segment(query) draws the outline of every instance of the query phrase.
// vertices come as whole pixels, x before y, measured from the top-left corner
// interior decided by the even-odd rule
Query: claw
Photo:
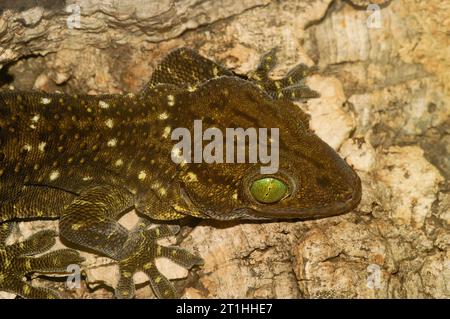
[[[270,71],[274,68],[277,63],[277,60],[276,53],[278,49],[274,48],[262,55],[260,62],[255,71],[251,77],[256,80],[259,81],[264,81],[269,79],[268,75]]]
[[[300,64],[293,68],[280,80],[274,80],[269,77],[269,72],[275,66],[277,61],[276,56],[276,49],[274,48],[262,56],[260,63],[254,72],[249,75],[250,79],[256,82],[257,86],[263,89],[274,99],[283,99],[294,100],[316,98],[320,96],[317,92],[311,89],[304,84],[305,78],[318,69],[315,67],[309,67],[304,64]]]

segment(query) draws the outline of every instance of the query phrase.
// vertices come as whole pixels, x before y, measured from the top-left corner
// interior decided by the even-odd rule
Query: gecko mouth
[[[355,178],[353,190],[343,201],[336,201],[325,206],[310,207],[304,208],[291,208],[285,209],[266,207],[262,208],[256,207],[252,207],[240,209],[240,214],[242,218],[253,219],[278,219],[276,218],[285,219],[315,219],[339,215],[349,212],[356,208],[360,203],[362,194],[361,181],[359,177],[355,173]]]

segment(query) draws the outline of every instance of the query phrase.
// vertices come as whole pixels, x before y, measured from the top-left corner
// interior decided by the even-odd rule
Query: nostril
[[[353,199],[354,195],[354,193],[352,189],[348,189],[347,191],[343,193],[343,197],[345,201],[351,201]]]

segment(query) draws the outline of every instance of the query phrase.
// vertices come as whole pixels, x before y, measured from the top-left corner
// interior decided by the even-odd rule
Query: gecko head
[[[230,142],[226,128],[242,128],[246,135],[244,139],[245,161],[237,164],[239,143],[235,144],[234,163],[229,162],[226,157],[229,148],[223,147],[223,163],[190,163],[180,179],[180,196],[182,200],[179,204],[184,213],[194,212],[195,216],[218,219],[281,219],[285,218],[312,219],[342,214],[351,211],[359,204],[361,197],[361,181],[353,169],[328,145],[310,130],[307,115],[297,106],[288,100],[273,100],[249,82],[230,78],[215,80],[205,84],[206,90],[192,99],[196,102],[188,108],[190,116],[196,116],[196,113],[208,114],[208,123],[203,123],[203,129],[214,127],[224,132],[222,138],[226,143]],[[257,140],[252,139],[252,129],[256,132]],[[267,134],[262,134],[261,129],[267,129]],[[252,149],[252,143],[256,143],[257,147]],[[260,153],[261,149],[266,150],[265,154]],[[255,162],[255,156],[251,156],[252,152],[257,154]]]

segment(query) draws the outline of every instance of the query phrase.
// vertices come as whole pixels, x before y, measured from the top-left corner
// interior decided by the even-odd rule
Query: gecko
[[[134,273],[144,271],[156,296],[160,298],[175,298],[179,296],[174,286],[156,267],[155,260],[164,257],[188,269],[204,262],[202,258],[179,247],[158,245],[158,239],[177,234],[177,221],[187,216],[203,219],[228,220],[277,220],[281,219],[304,220],[329,217],[352,211],[361,201],[361,180],[351,166],[309,128],[309,116],[293,101],[320,97],[318,93],[308,87],[304,81],[315,69],[301,63],[279,79],[273,79],[269,74],[277,62],[275,49],[263,54],[257,68],[247,74],[238,74],[188,48],[179,48],[168,54],[156,67],[149,81],[139,93],[95,95],[8,91],[0,92],[0,290],[8,291],[26,298],[59,298],[57,291],[34,286],[22,278],[26,274],[37,272],[64,272],[66,265],[82,263],[78,250],[69,248],[46,252],[54,245],[56,236],[60,236],[67,244],[111,258],[118,264],[119,278],[114,290],[116,298],[132,298],[135,294]],[[179,127],[192,129],[195,119],[201,119],[205,125],[223,130],[230,127],[249,128],[279,128],[279,170],[271,174],[260,174],[261,163],[200,163],[174,162],[171,157],[173,150],[172,131]],[[40,231],[24,241],[11,244],[6,243],[13,221],[58,218],[59,234],[49,230]],[[127,229],[118,222],[121,216],[134,209],[143,220],[133,229]]]

